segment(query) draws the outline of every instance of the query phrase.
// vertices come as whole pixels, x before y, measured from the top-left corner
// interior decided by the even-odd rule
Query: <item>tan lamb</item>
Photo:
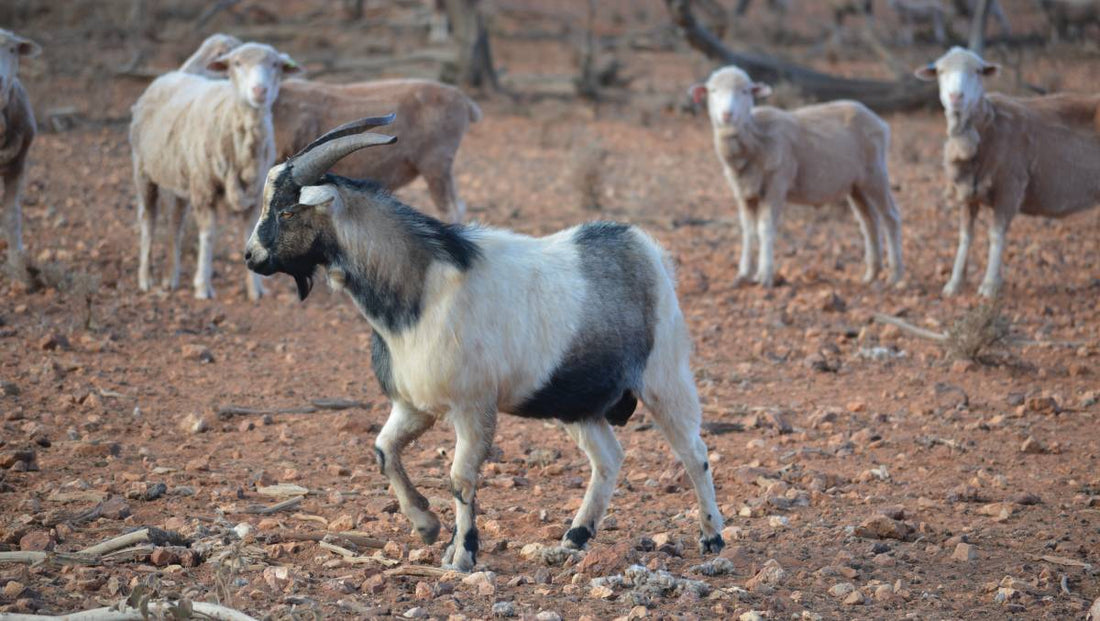
[[[9,31],[0,29],[0,185],[2,189],[3,223],[7,244],[7,264],[10,275],[28,285],[33,285],[34,279],[27,265],[22,240],[22,218],[21,197],[27,165],[27,155],[36,134],[36,122],[26,91],[17,76],[20,60],[36,56],[41,52],[38,45]]]

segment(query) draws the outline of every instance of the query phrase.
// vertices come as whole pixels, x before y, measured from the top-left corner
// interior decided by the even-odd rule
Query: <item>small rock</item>
[[[954,361],[951,366],[951,372],[955,374],[962,374],[972,371],[977,367],[974,361],[966,359],[960,359]]]
[[[855,586],[851,583],[843,582],[836,584],[830,588],[829,587],[828,593],[835,598],[843,598],[856,591]]]
[[[22,536],[19,540],[19,546],[21,551],[48,551],[53,550],[56,543],[56,539],[50,531],[32,531]]]
[[[361,586],[361,590],[365,593],[371,595],[379,595],[386,589],[386,582],[385,577],[381,574],[375,574],[366,579]]]
[[[243,540],[252,532],[252,526],[245,522],[241,522],[234,527],[233,530],[238,537]]]
[[[560,614],[554,611],[540,611],[536,616],[536,621],[562,621],[562,618]]]
[[[1011,502],[1021,505],[1037,505],[1042,503],[1041,498],[1035,494],[1024,492],[1012,496]]]
[[[1027,412],[1040,414],[1051,415],[1061,413],[1061,408],[1054,398],[1048,396],[1046,397],[1038,396],[1029,398],[1026,402],[1025,407]]]
[[[189,360],[197,361],[204,364],[214,363],[214,356],[207,347],[195,344],[185,344],[181,349],[181,353],[184,359]]]
[[[430,548],[417,548],[410,551],[408,555],[408,560],[410,563],[429,564],[434,564],[435,556],[433,550]]]
[[[890,539],[905,540],[913,529],[904,522],[892,519],[883,515],[879,515],[867,519],[855,528],[854,534],[859,537],[873,539]]]
[[[43,337],[39,342],[39,348],[46,351],[63,350],[67,350],[71,349],[71,343],[65,335],[59,333],[55,333]]]
[[[100,513],[101,516],[110,519],[115,519],[120,520],[129,517],[132,513],[130,508],[123,498],[123,497],[115,495],[103,502]]]
[[[516,614],[515,608],[513,603],[508,601],[500,601],[494,603],[491,610],[494,617],[507,618],[515,616]]]
[[[387,541],[382,550],[383,553],[386,557],[394,559],[401,559],[404,554],[403,546],[394,540]]]
[[[786,577],[786,572],[778,562],[774,559],[769,559],[757,573],[745,583],[745,589],[754,592],[777,586]]]
[[[1042,454],[1047,452],[1047,448],[1038,440],[1034,436],[1030,436],[1020,445],[1020,452],[1027,454]]]
[[[492,584],[495,582],[496,574],[491,571],[479,571],[470,574],[462,578],[461,582],[466,585],[473,586],[477,586],[481,584]]]
[[[425,618],[429,617],[429,613],[425,609],[421,607],[415,607],[406,611],[402,616],[406,618],[415,619]]]
[[[847,307],[845,300],[838,295],[835,291],[831,291],[825,292],[821,295],[821,309],[826,312],[831,312],[842,313],[846,311]]]
[[[729,558],[721,557],[716,558],[692,567],[691,571],[707,576],[713,576],[729,574],[734,572],[735,566],[733,562]]]
[[[338,532],[355,530],[356,526],[356,521],[353,515],[347,514],[342,514],[331,521],[329,525],[329,530]]]
[[[19,396],[21,393],[19,386],[12,382],[8,381],[2,381],[0,384],[0,395],[7,396]]]
[[[290,585],[293,581],[289,568],[284,566],[269,566],[264,569],[263,574],[263,578],[270,588],[276,591],[282,591]]]
[[[614,595],[614,590],[608,586],[602,585],[592,586],[589,592],[589,597],[597,599],[611,599]]]
[[[148,484],[143,495],[143,499],[147,501],[155,500],[163,496],[167,493],[167,487],[165,483],[156,483]]]
[[[968,562],[976,560],[977,556],[975,547],[971,544],[967,543],[958,543],[952,555],[953,560]]]
[[[416,584],[414,595],[417,600],[429,600],[434,598],[434,593],[430,584],[425,581],[421,581]]]
[[[755,610],[751,610],[744,613],[739,616],[739,621],[764,621],[765,617],[759,612]]]
[[[865,597],[862,592],[858,590],[854,590],[845,597],[843,601],[844,605],[863,605],[865,602]]]
[[[153,551],[149,558],[150,562],[154,565],[160,567],[178,563],[180,559],[178,554],[169,548],[161,547],[157,547]]]
[[[632,541],[620,541],[610,545],[602,544],[592,544],[586,555],[575,567],[578,572],[594,575],[610,575],[618,572],[635,561],[638,556]]]
[[[21,596],[26,588],[24,584],[14,580],[8,581],[0,592],[6,600],[16,600]]]
[[[1100,621],[1100,597],[1098,597],[1093,603],[1090,609],[1089,614],[1092,621]]]

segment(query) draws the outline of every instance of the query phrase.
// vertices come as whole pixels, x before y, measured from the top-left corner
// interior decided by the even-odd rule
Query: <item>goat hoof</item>
[[[978,291],[979,295],[983,297],[992,299],[996,297],[998,293],[999,286],[993,284],[989,284],[983,283],[980,287]]]
[[[711,537],[702,536],[699,541],[701,554],[705,554],[712,553],[717,554],[725,547],[725,543],[720,534],[716,534]]]
[[[945,297],[953,297],[958,293],[959,285],[953,282],[949,282],[942,290],[942,295]]]
[[[587,543],[595,534],[586,526],[572,527],[564,536],[562,542],[562,546],[568,549],[578,550],[582,550],[586,547]]]
[[[433,520],[430,524],[416,527],[417,534],[424,544],[430,545],[436,542],[441,529],[440,522],[432,516]]]
[[[474,569],[475,562],[472,556],[468,551],[458,548],[452,542],[447,548],[443,556],[441,567],[445,569],[464,573],[468,573]]]

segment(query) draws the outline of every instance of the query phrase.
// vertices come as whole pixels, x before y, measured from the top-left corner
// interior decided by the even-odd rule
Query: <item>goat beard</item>
[[[293,275],[298,291],[300,301],[304,301],[308,297],[313,285],[313,277],[312,273],[301,273]]]

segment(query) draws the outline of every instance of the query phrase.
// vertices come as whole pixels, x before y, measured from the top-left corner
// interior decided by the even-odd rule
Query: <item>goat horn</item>
[[[369,117],[363,118],[346,123],[330,130],[313,141],[295,155],[294,158],[298,158],[318,146],[335,139],[349,135],[361,133],[372,128],[391,124],[395,118],[396,114],[391,112],[391,114],[379,117]]]

